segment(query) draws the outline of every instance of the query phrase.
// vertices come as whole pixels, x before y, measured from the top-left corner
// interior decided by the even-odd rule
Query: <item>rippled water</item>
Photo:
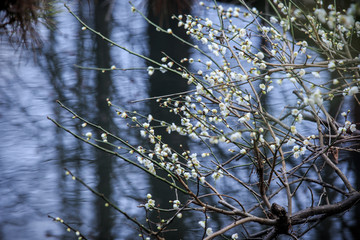
[[[40,31],[44,46],[36,51],[21,49],[17,50],[5,41],[0,45],[0,125],[2,141],[0,148],[0,190],[2,197],[0,201],[0,239],[43,239],[47,236],[66,236],[64,227],[52,221],[47,216],[62,217],[92,235],[96,235],[100,228],[111,233],[111,228],[122,221],[121,217],[108,222],[108,226],[100,226],[97,220],[101,213],[95,198],[87,190],[65,177],[64,166],[70,169],[78,176],[94,187],[102,187],[101,191],[112,193],[118,204],[127,206],[132,214],[138,214],[138,201],[134,201],[131,197],[139,195],[145,196],[147,185],[145,175],[133,174],[134,169],[86,146],[56,127],[48,120],[47,115],[64,123],[72,125],[69,115],[62,111],[55,101],[59,100],[79,113],[85,115],[95,122],[102,121],[101,117],[110,119],[115,114],[99,110],[99,102],[107,103],[99,95],[103,94],[115,99],[117,104],[122,104],[135,109],[145,109],[145,105],[137,104],[128,105],[128,101],[147,95],[146,74],[138,71],[114,71],[109,74],[100,75],[94,71],[83,71],[75,68],[74,64],[96,67],[109,67],[115,64],[121,68],[138,67],[145,66],[142,61],[116,49],[106,49],[108,44],[96,42],[95,37],[88,32],[82,32],[79,23],[59,4],[60,12],[54,19],[56,27],[53,31],[44,28]],[[128,3],[120,0],[112,11],[122,13],[114,15],[114,24],[99,28],[94,21],[94,15],[104,18],[104,12],[96,12],[93,6],[88,7],[85,0],[83,5],[75,4],[70,5],[75,12],[82,15],[89,25],[108,32],[118,42],[130,48],[136,48],[138,52],[145,52],[146,43],[141,37],[146,28],[143,19],[130,13]],[[87,130],[75,125],[75,130],[82,135]],[[132,232],[124,230],[114,236],[126,236]],[[121,135],[127,135],[127,129],[119,129]],[[127,21],[131,14],[133,24],[130,27]],[[110,219],[112,213],[102,214]],[[102,85],[105,81],[109,85]]]
[[[115,117],[115,113],[107,108],[105,99],[109,97],[116,104],[143,111],[161,115],[152,105],[144,102],[130,104],[131,100],[187,89],[186,84],[165,84],[147,76],[146,71],[133,70],[125,71],[118,70],[104,73],[92,70],[82,70],[74,66],[75,64],[89,67],[109,67],[115,64],[118,68],[147,67],[145,62],[103,42],[88,31],[82,31],[80,24],[59,4],[60,13],[55,16],[56,29],[52,30],[41,28],[41,35],[44,42],[42,47],[35,51],[15,49],[3,39],[0,48],[0,133],[1,140],[0,148],[0,239],[73,239],[74,234],[67,234],[64,227],[58,223],[54,223],[48,216],[60,217],[77,227],[91,239],[133,239],[136,232],[133,225],[125,223],[125,218],[104,207],[103,202],[66,176],[63,168],[67,168],[91,186],[107,195],[121,207],[128,210],[131,215],[141,217],[143,213],[137,206],[142,202],[148,192],[159,190],[158,183],[150,181],[147,177],[121,161],[85,145],[58,128],[48,120],[47,115],[70,127],[75,133],[82,134],[89,130],[85,129],[55,102],[59,100],[79,114],[110,129],[133,142],[139,142],[137,135],[130,131]],[[127,1],[117,1],[112,10],[113,19],[107,23],[108,11],[88,5],[86,0],[81,4],[70,4],[71,9],[92,27],[122,45],[141,53],[158,57],[155,53],[165,43],[174,44],[165,40],[158,40],[159,36],[152,37],[144,20],[139,16],[131,13]],[[269,96],[267,106],[276,113],[276,106],[288,97],[291,102],[289,94],[285,90]],[[199,227],[192,224],[198,221],[195,216],[184,221],[186,229],[195,230]],[[137,6],[146,13],[146,6],[139,1]],[[156,41],[161,45],[155,47]]]

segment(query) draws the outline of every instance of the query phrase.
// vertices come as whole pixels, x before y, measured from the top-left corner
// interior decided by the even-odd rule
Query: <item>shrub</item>
[[[132,127],[136,128],[148,143],[141,146],[132,145],[128,141],[78,115],[59,101],[60,106],[69,111],[80,124],[102,132],[101,139],[96,139],[90,130],[81,137],[50,117],[54,123],[87,144],[114,155],[168,185],[178,198],[172,201],[172,206],[167,209],[157,204],[151,193],[144,197],[145,203],[140,205],[148,212],[170,212],[172,216],[159,222],[149,221],[147,226],[127,214],[126,210],[122,209],[67,170],[66,172],[105,201],[107,205],[123,214],[138,227],[142,235],[163,240],[163,233],[172,227],[173,220],[187,212],[195,212],[203,217],[197,222],[203,229],[203,239],[212,239],[218,236],[236,239],[240,236],[240,226],[246,226],[242,232],[245,237],[271,239],[281,234],[287,234],[296,239],[302,236],[324,219],[347,211],[359,201],[360,197],[346,171],[352,159],[345,152],[358,151],[359,132],[358,127],[349,117],[350,110],[341,113],[340,117],[330,114],[328,108],[336,101],[344,99],[358,106],[359,78],[359,59],[356,47],[360,34],[360,22],[355,21],[356,4],[343,11],[336,10],[335,5],[323,6],[321,1],[317,1],[315,12],[308,12],[291,1],[268,1],[274,12],[270,17],[247,5],[241,0],[242,6],[225,9],[221,5],[200,3],[206,9],[217,13],[218,19],[186,15],[172,16],[191,38],[193,43],[180,38],[171,30],[157,26],[143,15],[146,20],[160,31],[179,39],[196,51],[200,59],[185,58],[178,62],[166,55],[159,61],[145,57],[121,46],[92,29],[70,11],[80,22],[85,30],[89,30],[115,46],[149,61],[147,71],[150,76],[156,71],[164,72],[170,71],[181,76],[194,89],[188,92],[155,98],[160,106],[167,109],[179,119],[179,124],[157,120],[153,116],[127,110],[108,99],[107,104]],[[158,133],[158,129],[188,137],[192,141],[189,149],[175,147]],[[275,106],[266,104],[267,98],[277,98],[283,90],[293,93],[293,99],[279,99]],[[225,219],[222,228],[213,228],[210,216],[217,215]],[[336,181],[328,182],[322,177],[326,171],[336,174]],[[219,159],[218,149],[226,150],[233,156],[228,159]],[[114,65],[105,71],[117,70]],[[132,5],[132,11],[142,14]],[[191,67],[183,67],[186,61]],[[253,43],[260,40],[258,47]],[[331,200],[329,194],[336,195]],[[121,151],[105,147],[110,146]],[[299,34],[303,39],[296,39]]]

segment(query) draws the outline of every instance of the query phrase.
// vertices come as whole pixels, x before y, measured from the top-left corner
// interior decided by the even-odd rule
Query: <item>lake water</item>
[[[188,86],[179,80],[171,82],[148,77],[146,70],[147,64],[142,60],[108,44],[87,31],[81,30],[81,26],[62,5],[58,5],[60,12],[54,18],[56,28],[51,30],[41,26],[39,30],[44,44],[37,50],[16,49],[3,38],[0,47],[0,135],[2,140],[0,146],[0,239],[75,239],[73,233],[67,233],[64,226],[51,220],[48,216],[59,217],[76,227],[90,239],[137,239],[137,229],[121,215],[105,207],[104,203],[65,174],[65,167],[92,187],[108,196],[120,207],[127,210],[130,215],[142,219],[144,211],[137,206],[145,201],[146,193],[159,191],[161,197],[162,190],[157,184],[131,166],[79,141],[54,125],[46,116],[54,118],[80,135],[84,135],[89,128],[81,126],[81,122],[71,119],[71,115],[59,107],[55,100],[60,101],[80,115],[115,132],[134,143],[141,143],[139,136],[128,128],[116,117],[116,113],[107,107],[106,98],[110,98],[113,103],[131,109],[153,114],[165,118],[162,112],[150,103],[146,102],[130,103],[134,100],[175,92],[188,90]],[[114,5],[106,7],[88,5],[86,0],[79,4],[69,4],[70,8],[91,27],[109,37],[121,45],[145,55],[159,58],[158,49],[167,48],[171,57],[173,53],[179,58],[189,55],[196,58],[196,54],[187,48],[180,53],[172,41],[149,30],[145,21],[137,14],[131,13],[128,1],[114,1]],[[192,224],[199,221],[198,216],[190,216],[181,223],[187,231],[178,234],[188,240],[190,235],[200,240],[199,226]],[[292,99],[285,90],[275,93],[269,100],[268,107],[276,113],[276,106],[286,99]],[[351,240],[351,232],[357,222],[349,212],[341,221],[347,221],[350,227],[344,230]],[[79,69],[76,65],[98,68],[109,68],[113,65],[120,69],[141,68],[132,70],[100,71]],[[146,12],[146,4],[138,0],[135,4],[142,12]],[[315,230],[312,236],[319,234],[329,235],[327,230],[320,228],[318,234]],[[341,228],[346,224],[329,222],[330,226]],[[334,234],[332,239],[341,238],[341,234]],[[216,223],[222,226],[222,220],[217,218]],[[204,10],[194,9],[198,15]],[[172,139],[176,141],[188,141],[183,139]]]

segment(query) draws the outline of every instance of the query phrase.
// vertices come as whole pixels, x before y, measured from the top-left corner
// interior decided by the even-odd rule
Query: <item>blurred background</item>
[[[65,175],[65,167],[98,191],[105,194],[121,208],[127,210],[131,216],[144,220],[144,210],[136,206],[145,203],[147,193],[152,193],[157,203],[167,204],[175,196],[168,196],[167,188],[122,161],[80,142],[47,120],[47,115],[58,120],[80,135],[89,131],[73,120],[70,115],[58,106],[57,99],[80,115],[129,140],[135,144],[143,144],[139,134],[128,129],[107,105],[106,98],[110,98],[113,103],[139,112],[150,113],[156,118],[176,123],[175,116],[158,107],[156,102],[151,101],[131,102],[143,98],[190,90],[185,80],[169,73],[163,74],[156,72],[150,78],[146,71],[148,63],[109,44],[87,30],[83,31],[77,20],[63,7],[63,3],[54,3],[55,12],[51,17],[52,27],[39,24],[36,30],[42,43],[34,49],[20,47],[2,34],[0,48],[0,155],[0,239],[75,239],[75,235],[67,232],[64,226],[51,220],[48,216],[60,217],[79,230],[90,239],[139,239],[136,226],[126,220],[122,215],[104,206],[104,202]],[[150,27],[140,15],[132,13],[128,1],[115,0],[79,1],[67,2],[71,10],[92,28],[121,45],[158,61],[163,57],[161,50],[177,60],[187,57],[197,59],[197,54],[186,45]],[[175,33],[192,42],[170,16],[190,13],[196,16],[204,16],[206,8],[199,8],[196,0],[178,1],[154,0],[138,1],[132,3],[151,20],[166,29],[171,27]],[[308,239],[320,238],[331,239],[359,239],[359,207],[355,207],[348,213],[320,225],[308,235]],[[201,216],[184,214],[184,218],[176,222],[179,231],[168,233],[168,239],[200,239],[203,233],[198,221],[203,220]],[[276,112],[277,105],[284,101],[297,101],[285,88],[264,100],[269,109]],[[177,135],[167,135],[165,139],[175,146],[181,144],[186,148],[190,148],[188,139]],[[358,177],[359,163],[352,161],[348,165],[348,172],[359,189]],[[109,71],[84,70],[74,65],[98,68],[109,68],[114,64],[119,70]],[[262,0],[250,3],[261,11],[267,11],[267,6]],[[213,216],[213,229],[223,226],[226,221]],[[241,7],[234,1],[222,1],[224,7]],[[218,148],[217,153],[225,159],[231,157],[224,149]],[[216,19],[216,13],[212,12],[207,18]],[[352,107],[352,102],[346,102],[343,108]],[[336,113],[339,106],[328,106]],[[331,182],[335,176],[329,175],[327,181]],[[352,119],[359,121],[359,116],[352,115]],[[263,44],[261,38],[253,44]],[[308,203],[304,196],[304,205]],[[238,190],[228,189],[233,192]]]

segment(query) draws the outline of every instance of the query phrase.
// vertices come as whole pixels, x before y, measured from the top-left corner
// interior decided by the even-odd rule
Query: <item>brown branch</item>
[[[209,240],[214,238],[219,235],[220,235],[233,228],[239,225],[243,224],[247,222],[257,222],[261,224],[268,225],[274,225],[276,224],[276,220],[271,219],[267,219],[255,217],[248,217],[240,220],[238,220],[234,222],[214,233],[203,239],[205,240]]]
[[[327,218],[328,217],[345,211],[357,204],[360,199],[360,192],[355,192],[349,197],[344,200],[334,204],[307,208],[296,213],[290,218],[290,224],[292,225],[296,225],[302,223],[304,219],[317,215],[325,214]]]

